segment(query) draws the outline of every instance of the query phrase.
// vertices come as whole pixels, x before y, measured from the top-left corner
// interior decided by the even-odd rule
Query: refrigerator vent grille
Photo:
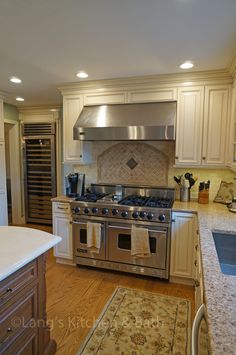
[[[24,123],[23,126],[23,135],[24,137],[28,136],[49,135],[54,135],[55,133],[55,123]]]

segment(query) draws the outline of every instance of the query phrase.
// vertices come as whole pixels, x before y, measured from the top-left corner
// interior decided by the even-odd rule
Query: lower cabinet
[[[9,355],[41,355],[45,354],[52,355],[56,353],[56,342],[50,339],[50,329],[48,328],[46,314],[46,296],[45,273],[45,257],[42,255],[0,282],[0,354]]]
[[[182,212],[173,212],[172,217],[173,221],[172,222],[171,252],[170,276],[186,279],[190,281],[194,281],[195,279],[196,258],[197,240],[197,218],[195,214]]]
[[[72,236],[72,230],[71,219],[70,206],[69,202],[53,202],[53,234],[61,237],[62,241],[54,247],[54,254],[58,259],[58,261],[63,261],[63,259],[68,262],[72,262],[73,257]]]

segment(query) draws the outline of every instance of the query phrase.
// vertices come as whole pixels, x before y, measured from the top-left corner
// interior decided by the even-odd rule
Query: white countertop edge
[[[40,247],[35,250],[24,258],[18,261],[18,262],[11,265],[5,270],[3,270],[0,274],[0,281],[2,281],[9,276],[27,264],[41,255],[53,247],[57,244],[62,240],[62,238],[58,236],[54,236],[52,240],[48,242],[46,242]]]

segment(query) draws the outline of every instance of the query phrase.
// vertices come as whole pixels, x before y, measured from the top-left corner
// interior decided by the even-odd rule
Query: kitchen
[[[89,297],[90,315],[96,321],[115,288],[115,283],[122,286],[187,297],[194,303],[193,287],[195,283],[195,303],[205,301],[212,353],[234,353],[233,347],[235,340],[233,321],[229,315],[235,313],[234,300],[235,294],[233,290],[235,276],[222,274],[211,230],[236,232],[234,214],[228,211],[227,205],[212,203],[213,199],[223,191],[218,191],[223,180],[232,188],[235,175],[234,139],[235,113],[235,60],[232,53],[235,49],[230,45],[227,60],[217,63],[217,59],[212,60],[212,65],[204,68],[196,63],[194,69],[182,73],[178,66],[182,60],[180,55],[175,69],[168,69],[164,72],[156,70],[135,72],[129,62],[130,71],[105,73],[101,76],[92,76],[88,58],[87,65],[82,64],[89,74],[88,79],[66,79],[58,80],[51,97],[46,89],[37,101],[36,85],[26,94],[24,87],[3,85],[0,90],[12,93],[8,98],[2,93],[1,129],[8,113],[15,106],[14,95],[25,95],[25,102],[17,104],[19,116],[16,120],[22,124],[47,122],[54,123],[56,128],[56,178],[57,192],[53,200],[53,233],[62,237],[62,242],[56,245],[54,252],[57,264],[51,254],[48,263],[48,313],[55,326],[52,335],[57,333],[58,353],[78,351],[89,329],[71,329],[70,347],[66,348],[66,343],[58,337],[64,333],[55,320],[60,315],[66,316],[62,310],[66,304],[71,304],[81,293],[80,287],[86,287],[86,278],[92,289],[97,285],[100,298],[96,299],[96,293]],[[168,187],[175,192],[175,201],[172,207],[172,216],[169,221],[171,227],[167,226],[171,248],[166,263],[171,268],[167,271],[171,282],[166,282],[152,278],[123,273],[83,267],[74,268],[73,219],[86,219],[83,214],[76,215],[72,209],[83,206],[84,201],[75,206],[71,198],[66,196],[65,178],[68,174],[77,172],[85,175],[86,188],[91,188],[91,184],[114,186],[114,191],[107,191],[112,195],[117,195],[117,185],[123,185],[123,195],[126,195],[126,185],[136,186],[140,189],[143,185]],[[91,141],[73,139],[73,129],[80,114],[85,106],[100,107],[104,112],[104,105],[119,106],[151,105],[160,102],[177,103],[174,124],[174,139],[146,139],[137,141],[114,139]],[[173,178],[182,176],[188,172],[197,180],[190,190],[191,202],[179,202],[180,188]],[[152,226],[162,214],[168,216],[168,212],[140,208],[122,207],[110,208],[121,212],[139,212],[139,217],[128,217],[132,224],[141,224],[140,212],[154,213],[154,222],[145,217],[145,226]],[[209,204],[198,204],[199,184],[210,180]],[[25,224],[23,194],[16,194],[16,205],[20,210],[13,224]],[[1,224],[6,226],[6,190],[3,173],[1,195]],[[73,288],[68,281],[73,285],[78,283],[70,275],[76,276],[76,269],[81,277],[77,288]],[[150,15],[150,10],[155,5],[151,1],[149,10],[142,7],[143,15]],[[57,307],[52,307],[60,300],[56,297],[58,292],[62,301],[60,313]],[[176,8],[185,12],[184,2],[176,2]],[[136,9],[137,18],[129,18],[136,24],[141,13]],[[235,9],[232,3],[228,3],[232,18]],[[110,10],[101,8],[97,10],[100,16]],[[109,210],[105,222],[110,226],[111,216]],[[100,114],[100,127],[104,127],[104,115]],[[146,191],[136,191],[130,193],[144,196]],[[99,284],[97,280],[107,280],[106,285]],[[229,304],[225,301],[224,309],[219,308],[224,298]],[[221,321],[226,324],[224,332],[220,326]],[[14,74],[9,66],[7,77]],[[223,316],[228,319],[216,319],[216,314]],[[52,14],[52,8],[48,4],[48,14]],[[229,294],[220,291],[223,285]],[[18,183],[23,191],[23,179]],[[92,300],[98,305],[98,310],[95,310]],[[149,189],[155,196],[159,194],[158,189],[153,192]],[[230,19],[230,12],[222,21]],[[170,15],[169,10],[161,8],[165,13]],[[126,121],[126,125],[139,127]],[[145,117],[140,126],[145,127]],[[194,318],[196,307],[192,312],[192,319]],[[9,120],[14,120],[12,111]],[[122,217],[123,228],[126,217]],[[60,291],[60,284],[66,288]],[[84,7],[85,14],[90,10]],[[22,79],[25,84],[25,78],[19,74]],[[1,135],[1,144],[5,136]],[[96,209],[97,203],[91,207]],[[14,197],[14,183],[12,192]],[[158,228],[162,225],[160,220]]]

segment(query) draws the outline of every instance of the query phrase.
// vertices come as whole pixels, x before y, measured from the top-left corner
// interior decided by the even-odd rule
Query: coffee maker
[[[79,173],[70,173],[65,177],[66,195],[69,197],[75,197],[84,195],[85,189],[85,174]]]

